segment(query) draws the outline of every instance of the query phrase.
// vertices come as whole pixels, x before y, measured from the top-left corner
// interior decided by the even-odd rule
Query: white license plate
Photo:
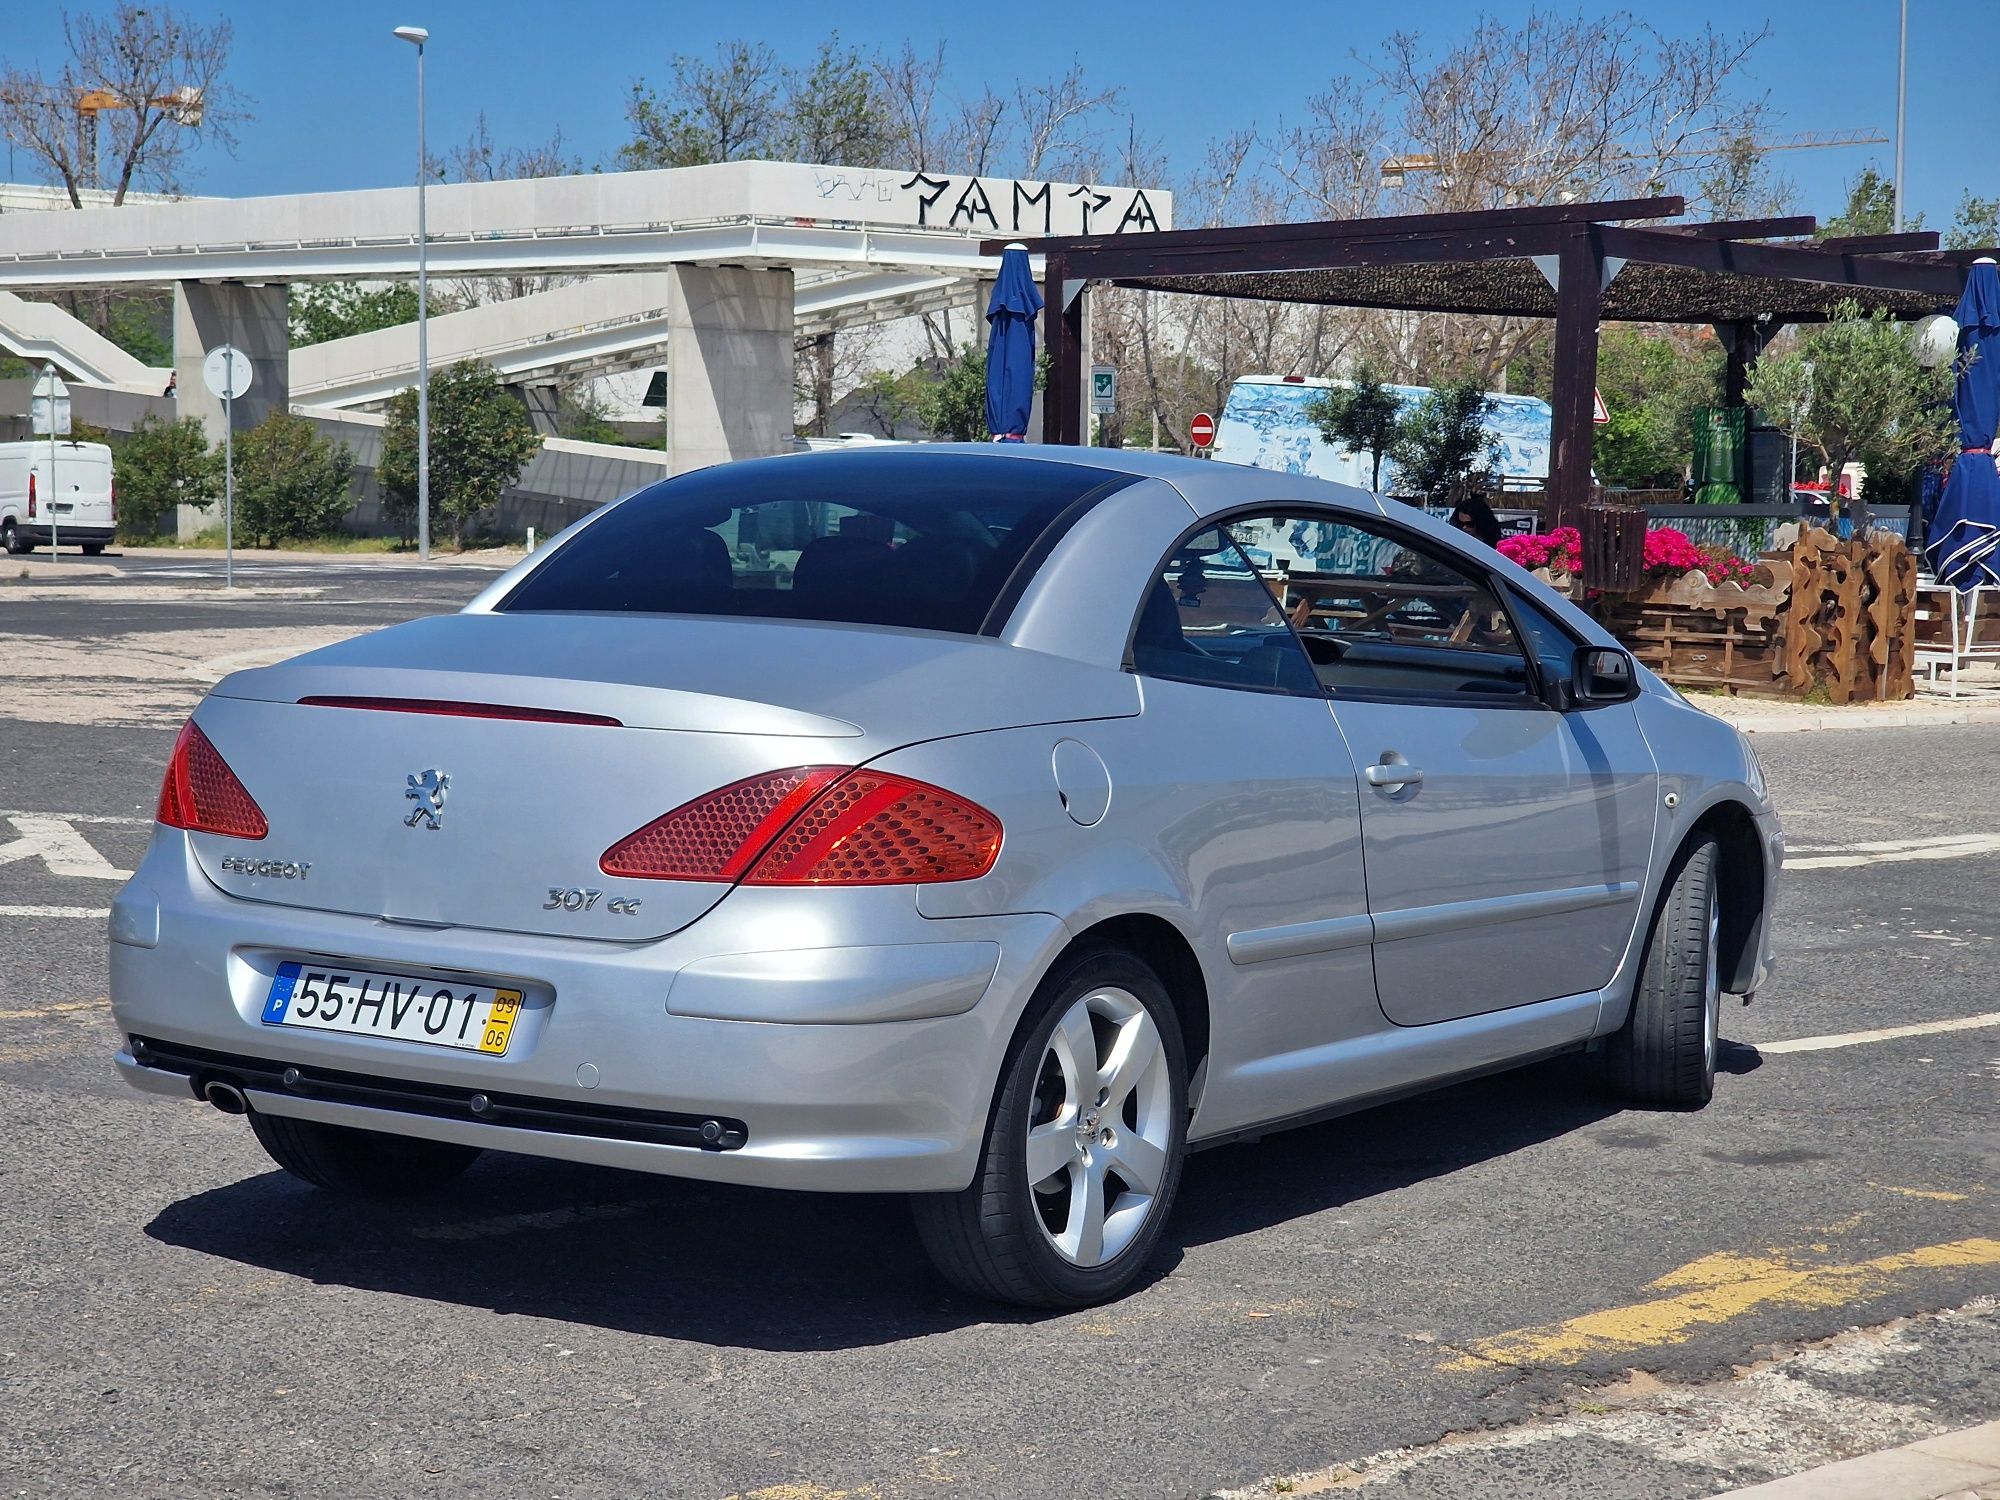
[[[523,999],[521,991],[469,982],[431,980],[344,965],[287,961],[278,966],[261,1017],[263,1023],[384,1037],[498,1055],[506,1053]]]

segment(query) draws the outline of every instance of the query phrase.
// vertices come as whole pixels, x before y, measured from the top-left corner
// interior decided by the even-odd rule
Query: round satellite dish
[[[233,400],[242,398],[251,387],[253,379],[251,361],[241,350],[227,344],[208,350],[203,362],[203,380],[208,389],[217,399]]]
[[[1953,318],[1944,314],[1936,314],[1917,322],[1914,332],[1915,351],[1919,364],[1927,368],[1934,368],[1950,361],[1956,355],[1959,327]]]

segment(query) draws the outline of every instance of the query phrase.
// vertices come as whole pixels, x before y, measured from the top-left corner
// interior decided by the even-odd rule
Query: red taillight
[[[269,825],[260,808],[203,732],[191,720],[181,729],[168,764],[156,814],[159,822],[172,827],[253,840],[265,838]]]
[[[111,522],[115,525],[117,513],[116,505],[115,482],[108,487],[108,496]]]
[[[931,883],[975,879],[989,872],[998,852],[1003,831],[997,818],[978,806],[933,786],[880,772],[833,767],[800,767],[748,779],[699,798],[636,831],[605,852],[600,867],[610,875],[768,885],[845,885]]]
[[[37,515],[37,475],[31,471],[28,476],[27,503],[27,518],[34,519]]]
[[[297,700],[300,705],[432,715],[608,727],[622,727],[622,721],[609,716],[540,708],[461,701],[362,696],[314,695]]]

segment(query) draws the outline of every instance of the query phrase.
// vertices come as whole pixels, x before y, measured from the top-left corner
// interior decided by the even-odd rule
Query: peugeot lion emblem
[[[404,820],[406,826],[414,828],[421,824],[431,830],[440,830],[442,814],[450,782],[448,774],[432,768],[406,777],[406,799],[414,800],[417,805]]]

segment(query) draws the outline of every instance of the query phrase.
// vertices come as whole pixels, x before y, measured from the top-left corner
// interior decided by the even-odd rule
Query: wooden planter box
[[[1733,582],[1717,585],[1699,572],[1653,581],[1640,592],[1600,601],[1599,619],[1645,664],[1673,685],[1757,696],[1785,696],[1793,693],[1785,675],[1785,645],[1788,625],[1789,565],[1780,560],[1775,569],[1767,562],[1749,586]]]
[[[1645,664],[1677,687],[1719,690],[1735,695],[1802,697],[1820,687],[1834,703],[1906,699],[1914,695],[1915,559],[1900,538],[1842,542],[1824,530],[1805,531],[1789,551],[1764,555],[1751,584],[1715,584],[1698,572],[1652,582],[1635,593],[1604,596],[1593,602],[1598,618]]]

